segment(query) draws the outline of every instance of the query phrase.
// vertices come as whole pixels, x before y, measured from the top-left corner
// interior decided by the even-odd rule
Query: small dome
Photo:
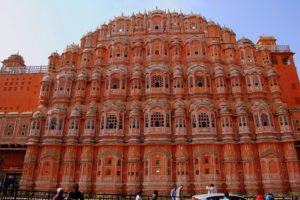
[[[66,112],[66,107],[62,104],[58,104],[54,105],[48,112],[48,115],[57,114],[65,114]]]
[[[131,117],[134,116],[138,116],[139,118],[140,114],[140,110],[137,108],[133,108],[130,112],[129,116]]]
[[[74,44],[68,45],[67,46],[64,52],[65,53],[69,53],[67,52],[74,53],[79,53],[79,46],[73,43]]]
[[[3,65],[3,66],[8,67],[24,67],[25,65],[24,60],[22,56],[18,54],[14,54],[10,56],[6,59],[2,61]]]
[[[185,116],[186,114],[184,108],[180,107],[176,109],[174,113],[176,117],[177,116]]]
[[[85,71],[80,71],[77,76],[77,80],[86,80],[87,79],[87,75]]]
[[[235,77],[240,76],[240,72],[238,68],[234,66],[231,66],[229,69],[229,73],[230,77]]]
[[[183,77],[183,73],[181,68],[178,66],[179,67],[175,67],[173,74],[174,79],[176,77]]]
[[[216,25],[216,23],[210,19],[209,19],[207,23],[208,26]]]
[[[140,66],[139,68],[138,66],[134,68],[132,74],[132,79],[138,79],[142,77],[142,71],[140,70]]]
[[[240,48],[245,47],[245,46],[249,46],[254,47],[254,43],[250,40],[246,38],[241,38],[241,39],[237,41],[239,49]]]
[[[221,101],[219,105],[220,109],[220,113],[223,114],[230,114],[231,112],[231,111],[230,107],[226,101],[222,101],[222,103]]]
[[[80,105],[79,104],[75,104],[71,111],[70,116],[71,117],[81,117],[81,112]]]
[[[50,57],[59,57],[59,54],[56,52],[54,52],[50,54]]]
[[[221,65],[217,65],[215,68],[214,73],[215,73],[215,77],[220,77],[225,76],[224,70],[222,66]]]
[[[277,71],[276,73],[275,69],[270,67],[271,68],[267,69],[266,75],[268,76],[266,77],[278,76]]]
[[[159,9],[156,7],[156,9],[152,11],[149,12],[150,15],[160,14],[164,14],[165,12],[164,11]]]
[[[15,54],[11,54],[13,55],[9,56],[8,60],[19,60],[24,61],[23,57],[21,55]]]
[[[93,117],[97,116],[97,106],[95,102],[91,102],[87,109],[86,117],[87,116]]]
[[[288,113],[287,109],[282,106],[279,106],[277,109],[277,113],[280,114],[287,114]]]
[[[74,76],[73,72],[67,71],[61,71],[56,77],[57,79],[64,78],[69,79],[73,79],[74,77]]]
[[[100,79],[101,74],[100,70],[96,69],[94,70],[93,70],[91,78],[92,80],[99,79]]]
[[[106,49],[106,46],[101,43],[99,44],[98,44],[96,48],[98,49],[103,48],[101,49]]]
[[[33,118],[41,118],[45,115],[39,110],[33,113]]]
[[[247,108],[244,104],[243,101],[239,100],[238,99],[235,103],[236,111],[237,114],[247,114]]]
[[[42,82],[51,82],[51,76],[49,74],[45,74],[42,79]]]

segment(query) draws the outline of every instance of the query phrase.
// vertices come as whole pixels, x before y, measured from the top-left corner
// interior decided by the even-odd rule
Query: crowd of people
[[[79,186],[78,184],[74,184],[71,193],[70,191],[65,199],[64,195],[64,191],[63,188],[58,188],[56,194],[53,198],[53,200],[66,200],[64,199],[71,200],[84,200],[84,196],[83,195],[79,190]],[[170,193],[171,200],[180,200],[181,192],[181,191],[183,187],[182,185],[178,187],[174,185]],[[256,200],[274,200],[273,194],[269,193],[267,195],[259,194],[257,195]],[[213,183],[208,186],[206,186],[207,193],[209,194],[213,194],[217,193],[217,190]],[[154,190],[152,195],[151,200],[158,200],[158,190]],[[136,196],[136,200],[142,200],[142,191],[139,191]],[[225,191],[223,200],[230,200],[230,197],[228,192],[226,192]]]
[[[79,186],[78,184],[74,184],[71,192],[68,193],[67,198],[64,197],[64,192],[63,188],[58,188],[57,191],[56,195],[53,198],[53,200],[66,200],[64,199],[71,200],[84,200],[83,194],[79,191]]]

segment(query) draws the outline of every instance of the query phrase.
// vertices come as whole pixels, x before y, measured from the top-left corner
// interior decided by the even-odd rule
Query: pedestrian
[[[69,192],[67,199],[70,200],[84,200],[84,198],[82,194],[79,190],[79,186],[78,184],[74,184],[71,192]]]
[[[170,195],[172,200],[176,200],[176,186],[175,184],[171,191]]]
[[[230,193],[226,192],[225,191],[223,200],[230,200],[229,195],[229,194]]]
[[[154,190],[152,196],[151,200],[157,200],[158,195],[158,191],[156,190]]]
[[[265,197],[266,200],[274,200],[274,197],[272,193],[268,193]]]
[[[265,200],[265,199],[262,193],[259,193],[256,198],[256,200]]]
[[[183,187],[183,185],[179,186],[176,190],[176,200],[180,200],[181,191]]]
[[[217,191],[214,185],[215,184],[210,184],[210,186],[206,186],[206,190],[208,191],[208,194],[212,194],[217,193]]]
[[[64,193],[63,188],[58,188],[57,191],[56,195],[53,197],[53,200],[64,200],[63,193]]]
[[[139,191],[136,196],[136,200],[142,200],[142,193],[143,192]]]

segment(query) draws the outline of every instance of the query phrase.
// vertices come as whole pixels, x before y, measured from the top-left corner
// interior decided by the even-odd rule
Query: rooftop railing
[[[262,46],[267,48],[268,49],[272,52],[291,52],[289,45],[262,45]]]
[[[0,74],[24,74],[41,73],[46,73],[47,71],[47,66],[28,66],[12,67],[6,67],[2,66],[0,69]]]

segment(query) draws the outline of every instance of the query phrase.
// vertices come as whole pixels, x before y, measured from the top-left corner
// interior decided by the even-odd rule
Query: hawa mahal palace
[[[24,190],[49,191],[61,186],[67,191],[77,182],[83,192],[132,194],[140,190],[147,194],[157,189],[160,194],[168,194],[173,185],[183,185],[183,194],[189,194],[206,192],[205,185],[214,184],[219,191],[254,194],[262,191],[277,193],[300,193],[300,86],[293,58],[293,54],[287,45],[277,45],[274,36],[260,36],[256,44],[245,38],[236,40],[234,31],[226,27],[222,27],[200,15],[156,10],[134,14],[130,17],[122,16],[116,18],[83,36],[79,45],[74,44],[68,45],[62,54],[51,53],[47,67],[26,66],[21,55],[12,55],[4,60],[0,73],[0,178],[5,188],[6,182]]]

